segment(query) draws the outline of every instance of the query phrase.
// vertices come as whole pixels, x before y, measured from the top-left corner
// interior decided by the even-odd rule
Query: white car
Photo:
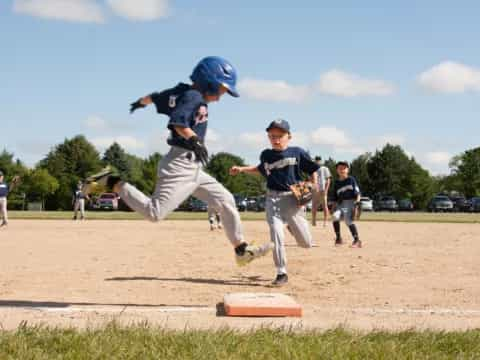
[[[361,210],[364,211],[373,211],[373,201],[368,197],[362,197],[360,198],[360,202]]]

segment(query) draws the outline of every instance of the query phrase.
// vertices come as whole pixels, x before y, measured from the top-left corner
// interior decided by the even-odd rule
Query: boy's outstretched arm
[[[230,168],[229,173],[230,175],[234,176],[241,173],[246,173],[254,175],[262,175],[256,166],[234,166]]]

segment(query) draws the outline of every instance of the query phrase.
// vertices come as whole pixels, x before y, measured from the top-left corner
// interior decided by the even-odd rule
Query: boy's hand
[[[206,166],[208,162],[208,151],[206,147],[200,140],[196,135],[190,137],[187,141],[188,145],[190,148],[194,153],[197,160],[201,162],[204,166]]]
[[[237,175],[241,173],[241,167],[239,166],[233,166],[229,169],[229,173],[232,177],[233,176]]]
[[[130,114],[134,112],[136,110],[140,108],[143,108],[147,106],[143,104],[142,104],[141,100],[143,99],[141,98],[136,101],[130,104]]]

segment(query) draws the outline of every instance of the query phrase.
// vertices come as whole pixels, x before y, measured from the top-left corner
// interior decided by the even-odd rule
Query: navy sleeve
[[[265,151],[263,151],[260,156],[260,162],[257,166],[258,171],[266,178],[267,176],[264,166],[264,161]]]
[[[302,149],[300,149],[300,170],[308,174],[312,174],[319,169],[320,166],[312,160],[310,156],[307,152]]]
[[[170,120],[168,126],[169,129],[173,129],[174,126],[177,126],[186,128],[191,127],[191,121],[194,117],[196,112],[200,106],[204,105],[206,106],[200,93],[196,91],[188,91],[181,96],[177,101],[177,105],[170,115]]]

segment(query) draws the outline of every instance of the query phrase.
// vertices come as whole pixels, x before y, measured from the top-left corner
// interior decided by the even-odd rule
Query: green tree
[[[7,183],[10,183],[11,179],[16,175],[23,177],[27,173],[28,169],[19,159],[14,160],[14,154],[9,152],[5,148],[0,154],[0,169],[4,174],[4,178]],[[9,194],[8,209],[22,209],[24,202],[24,194],[20,187],[14,187]]]
[[[71,200],[72,192],[78,181],[84,179],[101,168],[102,164],[100,160],[99,154],[93,145],[82,135],[78,135],[71,139],[65,139],[63,143],[57,145],[48,153],[46,157],[39,162],[39,168],[45,169],[58,181],[59,185],[58,189],[51,195],[47,196],[45,203],[46,208],[51,210],[64,209],[69,209],[72,207]]]
[[[157,169],[159,161],[162,159],[162,155],[157,152],[155,152],[142,162],[141,176],[144,182],[144,186],[143,191],[147,193],[153,193],[155,187],[157,176]]]
[[[33,170],[29,170],[23,179],[21,186],[26,195],[26,199],[30,201],[41,201],[42,205],[43,209],[46,197],[55,193],[59,187],[59,183],[54,177],[49,174],[48,170],[39,168]]]
[[[466,151],[454,157],[450,163],[450,166],[454,175],[457,176],[461,187],[461,191],[468,197],[476,196],[480,195],[480,146]]]
[[[368,164],[372,157],[371,153],[366,153],[361,155],[354,159],[351,163],[351,167],[350,171],[351,175],[355,177],[361,189],[362,195],[373,197],[375,195],[375,191],[372,184],[368,170]]]
[[[240,174],[236,176],[229,176],[229,170],[233,165],[241,166],[245,166],[244,160],[237,156],[226,152],[222,152],[212,156],[206,168],[207,172],[214,177],[228,189],[232,193],[238,193],[250,196],[260,195],[265,193],[265,180],[261,177],[244,174]]]

